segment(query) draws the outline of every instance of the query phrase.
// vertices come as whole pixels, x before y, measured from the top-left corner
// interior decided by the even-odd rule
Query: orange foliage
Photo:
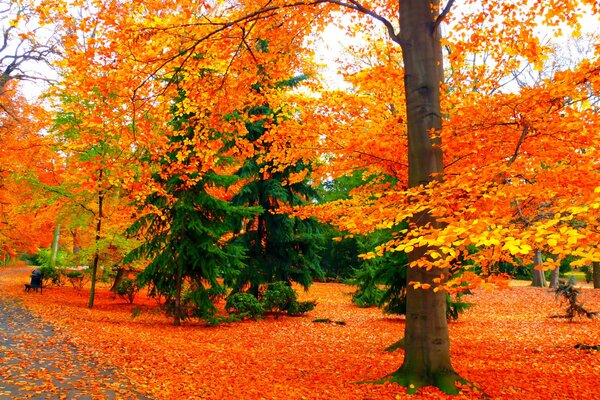
[[[50,143],[42,133],[48,122],[48,113],[38,104],[27,99],[20,93],[18,81],[5,83],[0,94],[0,257],[6,253],[13,254],[19,251],[34,251],[39,246],[49,246],[57,212],[57,207],[44,201],[44,197],[39,185],[54,185],[60,179],[61,171],[55,164],[56,156],[50,149]]]
[[[98,291],[96,309],[86,309],[87,290],[51,287],[44,290],[44,294],[24,293],[21,288],[28,275],[7,278],[3,268],[1,278],[5,293],[24,299],[27,306],[68,333],[71,341],[79,347],[86,347],[100,360],[115,366],[131,379],[137,389],[159,399],[188,398],[227,399],[352,399],[447,398],[432,387],[421,389],[416,397],[406,395],[406,389],[393,384],[375,385],[358,382],[377,380],[397,367],[403,352],[386,353],[383,349],[397,341],[404,329],[403,317],[384,317],[379,310],[356,308],[347,294],[353,288],[340,284],[315,284],[302,298],[318,300],[317,308],[305,317],[280,317],[216,327],[206,327],[192,323],[176,328],[164,317],[156,313],[156,303],[140,294],[133,305],[111,297],[106,288]],[[583,320],[572,323],[547,317],[563,312],[547,289],[515,287],[507,290],[488,292],[477,291],[469,300],[477,304],[450,326],[454,364],[462,377],[474,382],[492,398],[512,399],[587,398],[596,393],[600,362],[596,353],[574,349],[576,343],[600,344],[600,320]],[[600,291],[584,289],[581,296],[589,309],[600,310]],[[466,388],[457,398],[474,399],[481,398],[481,393]],[[314,323],[316,317],[345,321],[346,325]],[[140,316],[131,318],[134,309],[142,311]]]

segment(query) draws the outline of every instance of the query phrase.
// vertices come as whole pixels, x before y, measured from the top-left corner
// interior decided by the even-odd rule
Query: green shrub
[[[305,314],[313,310],[316,306],[316,301],[307,301],[301,302],[295,301],[289,304],[287,311],[288,315],[297,316]]]
[[[283,282],[276,282],[268,284],[267,288],[262,297],[262,302],[268,311],[275,312],[276,316],[281,312],[287,311],[291,303],[295,302],[297,296],[294,290]]]
[[[471,294],[471,291],[466,291],[457,293],[453,298],[450,294],[446,294],[446,316],[447,320],[458,320],[460,314],[467,310],[475,305],[474,303],[464,302],[461,297],[466,294]]]
[[[242,318],[246,317],[256,319],[262,316],[265,312],[265,307],[256,297],[249,293],[238,292],[240,293],[235,293],[229,296],[226,303],[225,308],[228,313],[234,314]]]
[[[50,284],[58,286],[63,286],[65,282],[64,276],[62,275],[61,271],[56,268],[49,266],[42,266],[39,268],[43,275],[43,282],[44,286]]]
[[[123,279],[117,287],[117,294],[122,298],[127,301],[131,304],[133,303],[135,297],[139,291],[140,287],[137,282],[130,279]]]
[[[580,266],[580,271],[584,273],[586,283],[590,283],[592,281],[593,277],[593,267],[592,269],[589,265],[585,265],[581,267]]]
[[[571,322],[576,316],[580,318],[584,316],[591,319],[599,315],[600,312],[596,311],[590,311],[584,308],[584,303],[579,303],[578,297],[580,293],[580,289],[575,287],[575,281],[572,276],[568,281],[559,281],[558,287],[553,290],[556,298],[562,297],[566,304],[566,313],[563,315],[558,315],[553,317],[560,318],[566,318]]]
[[[274,312],[277,319],[281,312],[287,312],[288,315],[297,316],[302,315],[314,309],[316,305],[316,301],[297,302],[297,295],[293,288],[284,282],[274,282],[267,285],[267,289],[262,296],[262,303],[267,311]]]
[[[31,261],[34,265],[42,267],[45,266],[50,266],[51,262],[50,263],[51,257],[51,249],[41,249],[35,254],[31,257]],[[65,265],[65,261],[67,254],[58,250],[55,262],[55,267],[60,267]]]
[[[360,307],[371,307],[379,305],[385,292],[378,285],[378,269],[372,265],[366,265],[364,268],[356,269],[352,278],[347,283],[357,287],[356,291],[352,294],[352,299],[353,303]]]

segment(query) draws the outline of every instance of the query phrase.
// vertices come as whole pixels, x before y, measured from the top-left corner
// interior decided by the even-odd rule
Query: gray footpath
[[[67,333],[55,330],[52,326],[33,314],[18,300],[7,296],[3,291],[0,282],[0,399],[150,399],[135,391],[135,387],[116,369],[100,365],[96,360],[77,347],[71,342]],[[19,274],[25,283],[31,271],[30,267],[17,270],[0,267],[0,275]],[[30,296],[43,296],[43,294],[31,292]]]

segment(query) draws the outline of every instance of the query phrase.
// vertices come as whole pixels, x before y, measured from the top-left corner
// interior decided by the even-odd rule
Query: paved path
[[[134,391],[130,383],[114,369],[104,368],[70,342],[68,334],[55,331],[52,326],[30,312],[20,301],[6,296],[0,283],[0,399],[148,399]],[[8,269],[0,267],[0,274],[21,274],[25,283],[31,271],[30,267],[22,269]],[[44,296],[37,293],[31,293],[32,296]]]

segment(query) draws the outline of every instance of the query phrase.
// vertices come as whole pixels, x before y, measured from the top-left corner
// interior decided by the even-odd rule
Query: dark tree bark
[[[596,289],[600,289],[600,262],[593,262],[592,266],[593,270],[593,277],[592,275],[593,281],[593,288]]]
[[[98,208],[96,229],[95,242],[95,249],[93,262],[92,266],[91,277],[91,283],[90,294],[88,304],[88,308],[93,308],[95,298],[95,294],[96,278],[100,256],[100,251],[99,244],[101,237],[102,227],[103,211],[104,191],[102,188],[98,193]],[[102,183],[103,177],[103,172],[102,168],[99,172],[98,181]]]
[[[178,268],[176,278],[177,279],[176,284],[176,290],[174,302],[174,326],[181,326],[182,313],[182,309],[181,298],[183,286],[183,267],[179,261]]]
[[[124,279],[128,270],[122,267],[118,267],[116,276],[115,277],[113,284],[110,289],[110,291],[115,293],[118,291],[118,287],[119,285]]]
[[[440,106],[440,85],[443,79],[442,52],[437,24],[439,0],[401,0],[400,5],[400,36],[405,72],[405,86],[408,132],[408,151],[409,187],[417,187],[428,183],[433,179],[440,179],[443,172],[441,141],[438,134],[442,126]],[[447,393],[454,393],[458,391],[455,384],[460,378],[451,366],[445,295],[443,291],[415,289],[408,284],[405,336],[405,356],[402,366],[392,375],[392,379],[409,388],[409,393],[421,387],[432,385]],[[410,267],[407,274],[407,280],[434,285],[433,280],[443,274],[448,277],[448,269],[425,269]],[[429,213],[425,212],[414,217],[413,223],[418,227],[430,224],[435,227],[442,227]],[[423,258],[426,248],[410,252],[411,262]]]

